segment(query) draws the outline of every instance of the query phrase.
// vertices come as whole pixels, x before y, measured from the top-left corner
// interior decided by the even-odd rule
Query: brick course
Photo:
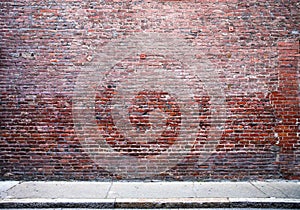
[[[299,63],[300,5],[298,0],[271,1],[207,0],[164,0],[100,1],[54,0],[12,1],[2,0],[0,4],[0,76],[1,104],[0,179],[35,180],[95,180],[128,179],[196,180],[300,179],[299,102]],[[86,100],[93,106],[87,107]]]

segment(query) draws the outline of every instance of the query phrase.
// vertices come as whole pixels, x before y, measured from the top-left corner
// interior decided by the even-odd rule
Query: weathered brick
[[[294,0],[283,3],[278,1],[197,0],[99,1],[57,0],[12,1],[4,0],[0,2],[0,98],[1,102],[0,115],[1,136],[0,147],[0,179],[39,180],[93,180],[145,178],[180,180],[227,179],[231,180],[248,179],[300,179],[299,117],[299,2]],[[116,173],[112,168],[105,167],[128,159],[127,165],[119,166],[120,173]],[[103,141],[107,143],[109,150],[103,149]],[[169,149],[176,145],[183,150]]]

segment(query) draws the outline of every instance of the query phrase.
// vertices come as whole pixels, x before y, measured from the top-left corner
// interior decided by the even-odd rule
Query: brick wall
[[[85,0],[50,0],[14,1],[2,0],[0,4],[0,70],[1,108],[0,173],[1,179],[34,180],[74,180],[143,179],[178,180],[199,180],[300,179],[299,100],[299,63],[300,5],[298,0],[264,1],[212,0],[139,0],[127,1]]]

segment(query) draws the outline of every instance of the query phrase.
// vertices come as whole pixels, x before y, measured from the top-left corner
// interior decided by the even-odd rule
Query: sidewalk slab
[[[279,198],[296,198],[300,199],[300,182],[286,182],[283,181],[279,182],[250,182],[255,186],[261,191],[265,193],[268,197]]]
[[[46,198],[52,199],[65,198],[74,199],[78,198],[83,199],[106,198],[110,187],[112,183],[106,182],[23,182],[12,188],[7,191],[7,198],[12,199],[24,199],[33,198],[31,199],[37,198],[41,199]]]
[[[108,195],[108,198],[135,198],[139,199],[148,198],[189,198],[196,197],[193,187],[194,183],[192,182],[143,182],[145,183],[137,182],[113,182],[112,186]]]
[[[229,197],[234,198],[241,198],[239,197],[246,198],[250,197],[261,198],[268,197],[267,195],[259,190],[250,183],[248,182],[216,182],[214,183],[206,182],[195,183],[194,188],[196,193],[196,197],[200,197],[204,198],[208,197],[219,198],[225,198]]]

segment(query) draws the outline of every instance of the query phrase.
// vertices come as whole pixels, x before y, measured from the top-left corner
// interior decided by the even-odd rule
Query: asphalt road
[[[197,209],[204,210],[291,210],[289,209],[280,209],[276,208],[272,209],[258,208],[195,208],[191,209],[183,209],[186,210],[193,210]],[[44,208],[40,209],[29,209],[32,210],[96,210],[94,209],[75,208]],[[21,209],[17,208],[19,209],[4,209],[7,210],[30,210],[28,209]],[[130,210],[128,209],[106,209],[109,210]],[[146,210],[144,209],[132,209],[135,210]],[[158,210],[156,209],[151,209],[154,210]],[[178,209],[180,209],[179,207]]]

